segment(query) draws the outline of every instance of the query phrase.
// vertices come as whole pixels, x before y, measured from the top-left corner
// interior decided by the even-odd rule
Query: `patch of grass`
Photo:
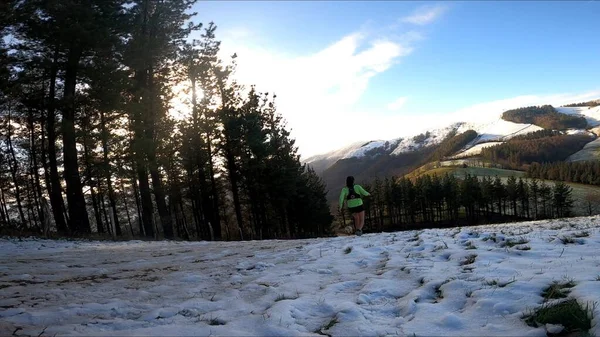
[[[536,327],[542,326],[546,324],[561,324],[565,329],[561,335],[566,336],[570,336],[574,335],[578,336],[587,335],[593,319],[593,314],[596,304],[587,304],[584,308],[578,303],[576,299],[572,299],[551,305],[546,304],[536,310],[531,312],[523,317],[525,321],[529,326]]]
[[[470,236],[476,238],[477,238],[481,235],[478,232],[472,231],[467,234]]]
[[[339,323],[338,319],[335,317],[329,321],[324,327],[325,330],[327,330],[331,328],[337,324],[338,323]]]
[[[578,242],[572,237],[568,236],[563,236],[559,238],[561,242],[565,245],[570,244],[574,244]]]
[[[76,277],[59,281],[58,284],[71,283],[84,282],[91,281],[95,281],[107,279],[110,277],[106,274],[100,274],[102,275],[98,275],[84,276]],[[23,282],[25,281],[20,281]]]
[[[276,297],[275,302],[277,302],[285,300],[293,300],[297,298],[295,298],[286,296],[285,294],[280,294]]]
[[[545,300],[556,299],[566,298],[570,291],[569,289],[575,286],[574,280],[569,280],[566,282],[559,282],[555,281],[549,286],[543,290],[542,295]]]
[[[503,288],[515,282],[516,282],[516,278],[514,278],[511,280],[506,282],[502,282],[498,283],[498,287]]]
[[[344,253],[347,254],[351,253],[352,251],[352,247],[347,247],[344,249]]]
[[[525,244],[529,242],[526,238],[522,237],[518,238],[520,239],[508,239],[501,244],[501,245],[502,248],[506,247],[510,247],[511,248],[515,246]]]
[[[409,242],[414,242],[419,240],[419,236],[420,235],[416,234],[411,238],[406,241]]]
[[[337,317],[334,317],[326,324],[320,328],[314,331],[314,333],[321,334],[319,335],[331,336],[331,335],[324,332],[330,329],[334,326],[339,323]]]
[[[590,235],[591,234],[587,231],[583,231],[573,234],[574,237],[577,238],[589,237]]]
[[[432,252],[436,252],[447,248],[443,247],[445,246],[439,245],[437,246],[435,246],[432,250]]]
[[[473,244],[473,242],[472,241],[468,241],[466,245],[465,244],[465,249],[469,250],[476,249],[478,248]]]
[[[498,238],[497,238],[495,233],[493,233],[489,236],[487,236],[482,239],[484,242],[489,240],[494,242],[495,243],[499,242],[498,241]]]
[[[477,255],[473,254],[468,256],[460,263],[461,266],[468,265],[474,263],[477,257]]]
[[[489,280],[485,282],[488,286],[498,286],[499,282],[499,280],[497,279],[492,279],[494,280]]]
[[[225,325],[226,323],[226,322],[217,317],[210,317],[212,318],[204,319],[200,319],[200,321],[202,321],[212,326]]]
[[[441,284],[435,287],[436,301],[437,301],[444,298],[443,293],[441,289],[441,286],[444,284]]]

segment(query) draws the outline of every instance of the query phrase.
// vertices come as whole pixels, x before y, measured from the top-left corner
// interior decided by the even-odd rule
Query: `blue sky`
[[[238,76],[243,83],[256,84],[261,91],[277,92],[279,110],[288,121],[303,157],[325,152],[356,141],[395,138],[458,119],[467,120],[487,116],[496,116],[500,110],[521,105],[560,104],[574,100],[600,97],[600,51],[598,17],[600,1],[511,2],[507,1],[428,2],[384,1],[379,2],[307,1],[202,1],[195,6],[200,22],[214,21],[218,26],[217,37],[223,40],[223,54],[238,53]]]

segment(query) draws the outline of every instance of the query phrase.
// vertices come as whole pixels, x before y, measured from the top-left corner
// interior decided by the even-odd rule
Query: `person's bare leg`
[[[362,230],[363,226],[364,226],[365,216],[365,211],[363,211],[357,214],[359,214],[359,219],[357,227],[357,229]]]
[[[355,230],[358,230],[360,225],[360,217],[359,213],[353,213],[354,224]]]

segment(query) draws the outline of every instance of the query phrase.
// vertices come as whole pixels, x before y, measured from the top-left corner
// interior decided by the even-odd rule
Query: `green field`
[[[467,167],[468,168],[458,167],[442,167],[418,173],[419,176],[427,174],[432,175],[436,174],[442,176],[447,173],[453,174],[456,177],[460,178],[468,174],[479,177],[483,177],[487,176],[494,177],[499,176],[504,183],[511,176],[522,178],[526,181],[532,180],[524,177],[525,173],[521,171],[509,170],[493,168]],[[591,198],[595,200],[600,200],[600,186],[571,183],[565,183],[572,188],[572,193],[574,201],[573,213],[577,216],[584,216],[589,215],[587,198]],[[592,213],[596,214],[600,213],[600,207],[596,206]],[[547,180],[541,180],[552,186],[555,181]],[[594,209],[594,201],[592,206]]]

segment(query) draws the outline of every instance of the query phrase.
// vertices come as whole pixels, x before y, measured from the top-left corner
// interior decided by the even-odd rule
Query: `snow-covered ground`
[[[573,154],[567,158],[567,161],[573,161],[571,162],[577,161],[596,160],[600,158],[600,138],[598,138],[588,143],[579,151]]]
[[[554,281],[572,280],[575,284],[568,295],[584,305],[600,300],[600,244],[599,217],[441,230],[429,230],[293,241],[231,242],[96,242],[0,239],[0,335],[97,336],[167,335],[224,336],[509,336],[546,336],[545,327],[533,328],[523,323],[522,316],[543,303],[542,291]],[[600,309],[596,307],[591,333],[600,334]],[[574,244],[562,244],[563,237],[573,238]]]
[[[489,123],[478,126],[474,129],[480,135],[474,142],[477,143],[495,141],[507,140],[518,135],[522,135],[544,129],[532,124],[524,124],[507,121],[499,119]]]
[[[461,152],[460,152],[454,156],[453,156],[449,159],[456,159],[468,157],[478,155],[481,153],[484,148],[486,148],[503,144],[503,142],[488,142],[479,144],[473,146],[468,149]]]
[[[593,107],[589,107],[560,107],[556,108],[559,112],[572,115],[579,115],[585,118],[591,126],[596,126],[600,125],[600,106]]]
[[[443,128],[435,129],[412,135],[408,137],[400,139],[397,146],[391,154],[396,155],[403,153],[417,150],[421,148],[438,144],[442,142],[451,132],[456,130],[459,134],[469,129],[464,127],[465,123],[455,123]],[[421,142],[416,142],[414,138],[419,135],[428,133],[429,131],[429,137],[427,137]]]

